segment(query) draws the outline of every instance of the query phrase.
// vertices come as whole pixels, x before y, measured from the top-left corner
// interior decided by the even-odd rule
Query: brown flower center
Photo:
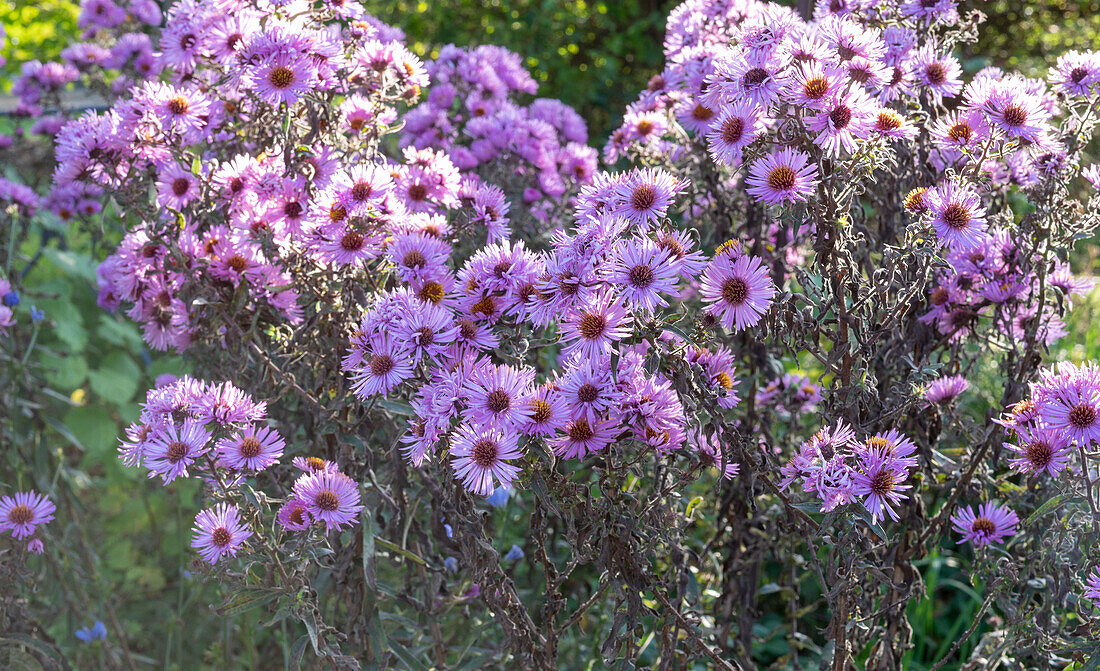
[[[353,199],[360,202],[364,201],[370,198],[373,193],[373,188],[368,182],[356,182],[353,186],[350,192]]]
[[[268,76],[268,81],[275,89],[285,89],[292,85],[296,77],[292,69],[282,66],[277,66],[271,70]]]
[[[947,132],[947,136],[951,141],[962,144],[969,144],[973,138],[974,132],[969,123],[965,122],[958,122],[951,127]]]
[[[592,439],[595,434],[591,427],[586,419],[580,418],[569,424],[567,431],[570,439],[577,442],[583,442]]]
[[[960,230],[966,228],[971,220],[971,216],[967,207],[959,203],[950,203],[944,210],[942,216],[944,222],[951,228],[955,230]]]
[[[167,104],[167,107],[170,112],[175,115],[182,115],[186,113],[190,106],[188,100],[181,96],[177,96],[170,99]]]
[[[403,258],[402,263],[405,267],[417,269],[424,267],[426,265],[427,259],[421,251],[414,249],[407,252]]]
[[[852,112],[850,108],[844,104],[835,108],[829,113],[829,117],[833,124],[834,128],[838,129],[842,129],[848,126],[852,118]]]
[[[189,191],[191,185],[189,180],[183,177],[178,177],[172,181],[171,187],[173,194],[178,197],[181,197]]]
[[[1026,111],[1022,106],[1013,104],[1006,107],[1002,113],[1002,118],[1005,124],[1014,127],[1022,126],[1026,123],[1028,116]]]
[[[316,506],[324,511],[336,511],[339,507],[339,499],[334,490],[326,489],[318,493],[314,500]]]
[[[589,340],[593,340],[604,334],[607,326],[607,319],[601,315],[589,313],[584,313],[580,319],[578,325],[578,329],[583,338]]]
[[[595,401],[599,398],[599,389],[594,385],[590,383],[586,383],[579,388],[577,392],[577,399],[583,403],[591,403]]]
[[[475,464],[482,468],[488,468],[492,466],[497,462],[498,448],[497,442],[488,438],[479,438],[473,445],[471,453],[471,457]]]
[[[372,375],[375,377],[380,377],[386,375],[395,368],[395,362],[391,356],[384,354],[375,354],[369,360],[368,365]]]
[[[1097,412],[1095,408],[1087,404],[1083,403],[1076,406],[1069,412],[1068,417],[1070,423],[1075,427],[1081,429],[1087,428],[1093,425],[1097,419]]]
[[[510,408],[511,402],[510,394],[503,389],[496,389],[487,396],[486,401],[486,406],[492,413],[500,413]]]
[[[729,144],[737,144],[741,139],[744,132],[744,121],[739,117],[730,117],[723,122],[721,129],[721,137],[723,141]]]
[[[768,72],[765,68],[751,68],[743,77],[742,84],[746,86],[752,86],[761,84],[768,79]]]
[[[721,291],[721,295],[723,299],[732,306],[740,306],[745,302],[748,296],[748,285],[744,280],[738,277],[733,277],[728,279],[722,284]]]
[[[631,205],[636,210],[642,211],[650,209],[656,203],[656,193],[652,186],[648,185],[639,185],[634,190],[631,197]]]
[[[789,191],[795,186],[797,179],[797,174],[791,167],[783,165],[775,167],[769,171],[766,180],[768,186],[775,191]]]
[[[8,516],[9,522],[16,525],[24,525],[32,521],[34,517],[34,512],[29,506],[22,504],[18,504],[11,509]]]
[[[997,528],[995,523],[989,518],[979,516],[975,518],[972,524],[972,531],[988,535],[995,533]]]
[[[239,452],[242,457],[248,459],[252,459],[260,455],[262,451],[262,446],[259,440],[253,436],[246,436],[241,442],[239,446]]]
[[[341,248],[349,252],[359,251],[363,248],[365,240],[363,235],[361,233],[354,231],[348,231],[341,237],[340,244]]]
[[[552,417],[552,407],[547,401],[540,399],[533,399],[534,410],[533,421],[537,424],[541,424],[546,422]]]
[[[224,547],[228,545],[232,539],[230,532],[224,527],[217,527],[212,534],[212,540],[213,544],[219,547]]]
[[[925,76],[929,83],[933,85],[940,85],[946,82],[947,76],[947,71],[944,65],[937,63],[932,63],[925,67]]]
[[[803,85],[803,93],[806,98],[813,100],[818,100],[824,97],[827,93],[829,89],[829,83],[826,78],[818,76],[807,79]]]
[[[1037,440],[1027,445],[1025,449],[1025,456],[1027,460],[1035,469],[1040,470],[1049,465],[1053,459],[1054,453],[1053,447],[1047,442],[1042,440]]]
[[[630,269],[628,276],[628,280],[631,285],[638,288],[645,288],[652,284],[654,278],[654,274],[652,269],[646,265],[637,265]]]
[[[186,443],[176,441],[169,444],[166,453],[166,458],[169,463],[175,464],[182,460],[188,455],[189,447]]]

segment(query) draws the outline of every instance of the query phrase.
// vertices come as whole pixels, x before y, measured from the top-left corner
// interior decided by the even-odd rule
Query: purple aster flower
[[[266,415],[266,402],[254,402],[250,395],[228,382],[216,385],[211,385],[204,394],[196,399],[193,410],[194,417],[204,423],[217,422],[223,425],[249,421],[258,421]]]
[[[731,254],[719,253],[705,269],[699,291],[707,305],[704,311],[717,317],[722,325],[728,330],[739,331],[754,325],[769,308],[776,289],[768,273],[768,269],[758,257],[743,255],[736,258]]]
[[[936,121],[930,130],[933,140],[941,147],[958,150],[975,150],[981,142],[989,136],[989,126],[983,114],[975,110],[957,110],[947,114]]]
[[[1084,97],[1090,95],[1093,88],[1100,80],[1100,56],[1095,52],[1082,53],[1074,50],[1061,55],[1056,64],[1049,69],[1048,80],[1069,96]]]
[[[1005,79],[996,83],[994,90],[981,109],[993,127],[1006,135],[1009,139],[1016,138],[1033,143],[1039,141],[1049,127],[1050,112],[1044,104],[1043,99],[1037,96],[1020,81],[1016,79]]]
[[[796,106],[819,110],[824,108],[830,99],[840,92],[845,82],[845,71],[837,66],[821,61],[814,61],[801,64],[794,72],[785,94],[786,100]]]
[[[592,361],[612,352],[614,343],[628,336],[631,332],[630,317],[612,291],[604,290],[591,299],[583,307],[571,311],[561,324],[561,340],[568,343],[563,350],[562,354],[567,357],[576,353]]]
[[[861,448],[857,448],[857,454],[864,455],[872,451],[878,451],[884,456],[906,468],[916,467],[917,462],[916,453],[918,448],[909,438],[896,429],[891,429],[887,432],[877,434],[866,439]]]
[[[972,184],[951,179],[923,194],[923,201],[929,209],[938,239],[948,247],[954,249],[969,249],[980,245],[987,239],[985,213],[981,199]]]
[[[339,468],[334,462],[317,457],[307,457],[297,456],[292,459],[292,465],[296,468],[306,473],[329,472],[339,472]]]
[[[1085,368],[1077,369],[1067,365],[1059,369],[1059,374],[1052,377],[1041,386],[1043,393],[1041,399],[1037,399],[1038,410],[1043,420],[1053,428],[1064,431],[1067,438],[1083,444],[1100,441],[1100,377],[1095,368]]]
[[[343,369],[351,374],[352,390],[359,397],[365,399],[376,394],[387,394],[404,381],[413,376],[413,362],[407,348],[399,344],[388,335],[380,335],[368,341],[364,351],[357,352],[355,347],[344,360]]]
[[[15,539],[21,539],[34,535],[37,526],[47,523],[54,519],[55,505],[45,496],[34,491],[18,492],[18,493],[0,498],[0,532],[10,531]]]
[[[540,386],[530,398],[531,408],[530,419],[522,427],[522,433],[531,436],[547,436],[555,434],[557,429],[568,421],[569,415],[563,395],[552,382]]]
[[[633,171],[622,178],[614,193],[612,213],[625,218],[636,225],[646,228],[665,216],[676,195],[686,186],[667,171],[651,168],[641,168]]]
[[[561,395],[569,411],[571,418],[584,417],[591,423],[595,423],[599,417],[605,416],[609,409],[619,404],[620,395],[615,387],[610,367],[607,362],[602,361],[598,364],[583,358],[574,365],[569,367],[558,384]]]
[[[145,457],[145,465],[150,471],[150,477],[160,475],[165,486],[177,477],[187,477],[189,468],[198,458],[207,453],[211,433],[199,422],[189,418],[181,425],[170,424],[158,428],[148,441]]]
[[[1015,534],[1019,519],[1015,512],[1006,507],[987,502],[981,505],[976,514],[971,506],[960,507],[951,518],[955,530],[964,536],[957,543],[972,542],[976,548],[981,548],[992,543],[1001,543],[1007,537]]]
[[[583,458],[588,454],[602,450],[614,441],[616,431],[616,427],[611,421],[603,420],[592,423],[582,417],[567,423],[564,427],[564,435],[556,437],[549,441],[558,456],[564,458]]]
[[[321,471],[301,476],[292,486],[295,498],[303,502],[314,519],[325,522],[327,532],[354,523],[363,507],[360,503],[360,495],[357,485],[347,476],[338,472]]]
[[[44,546],[43,541],[39,538],[35,537],[27,541],[27,551],[34,554],[44,554]]]
[[[944,97],[954,97],[962,91],[961,68],[959,61],[949,54],[939,54],[934,51],[931,46],[925,46],[915,52],[912,62],[912,68],[916,78],[930,94],[933,99],[937,101]]]
[[[530,419],[532,410],[529,399],[534,378],[534,368],[516,368],[506,365],[483,365],[472,372],[462,390],[464,394],[468,410],[468,417],[474,424],[495,427],[518,427]]]
[[[777,100],[787,84],[786,57],[777,50],[767,53],[734,52],[731,56],[717,59],[713,66],[714,70],[706,79],[707,89],[701,100],[712,109],[717,109],[736,100],[742,100],[757,106],[766,107]]]
[[[739,100],[722,107],[719,114],[710,125],[706,136],[709,152],[718,164],[735,166],[740,164],[743,148],[757,139],[763,133],[763,127],[760,108],[745,101]]]
[[[238,508],[227,503],[221,503],[213,508],[201,511],[195,518],[194,536],[190,546],[197,550],[202,558],[210,564],[214,564],[224,556],[236,556],[239,549],[246,539],[252,536],[252,532],[241,522]]]
[[[247,469],[257,471],[265,469],[276,463],[283,453],[285,445],[284,441],[277,431],[262,426],[250,428],[218,441],[216,445],[220,465],[233,470],[243,470]]]
[[[757,199],[769,203],[803,201],[814,192],[818,182],[816,166],[809,165],[808,155],[789,147],[785,147],[762,158],[753,163],[746,180],[748,193]]]
[[[808,120],[807,128],[818,133],[814,140],[814,144],[820,145],[826,155],[832,157],[840,156],[844,151],[851,153],[856,150],[856,140],[866,138],[872,126],[874,114],[877,108],[862,88],[851,88],[823,101],[820,112]]]
[[[1086,581],[1084,596],[1094,602],[1094,606],[1100,607],[1100,568],[1094,568]]]
[[[668,306],[668,302],[660,294],[673,294],[677,292],[678,278],[676,269],[668,260],[669,254],[648,238],[634,238],[620,243],[616,249],[613,265],[606,280],[615,285],[618,293],[631,307],[652,313],[658,306]]]
[[[1072,443],[1061,430],[1045,427],[1019,427],[1016,432],[1017,444],[1006,443],[1004,447],[1017,455],[1008,462],[1015,470],[1035,475],[1045,471],[1052,477],[1057,477],[1060,472],[1066,468],[1071,454]]]
[[[484,496],[492,494],[497,485],[509,487],[521,470],[506,461],[522,458],[523,454],[518,446],[518,435],[511,431],[489,428],[476,428],[469,424],[463,424],[457,431],[451,443],[452,466],[456,475],[468,491]]]
[[[284,51],[280,51],[264,60],[252,69],[249,82],[257,96],[271,105],[294,104],[304,95],[308,93],[314,88],[317,72],[308,58]]]
[[[910,140],[917,135],[918,129],[911,121],[893,109],[880,107],[877,113],[873,115],[871,122],[871,131],[879,136],[899,140]]]
[[[201,188],[198,179],[192,174],[173,161],[159,172],[157,184],[158,193],[157,202],[158,206],[176,209],[182,209],[186,204],[199,197]]]
[[[945,403],[952,401],[968,389],[969,385],[968,381],[962,376],[945,376],[933,381],[924,392],[924,398],[927,404],[931,405]]]
[[[312,524],[313,518],[306,503],[299,499],[292,499],[283,504],[279,511],[277,518],[278,523],[289,530],[296,531],[300,531],[307,530]]]
[[[853,474],[853,494],[866,496],[863,502],[864,507],[871,513],[873,523],[888,516],[896,521],[899,517],[892,507],[907,497],[900,492],[912,488],[903,482],[908,478],[908,470],[902,461],[884,451],[870,450],[860,455],[861,468]]]

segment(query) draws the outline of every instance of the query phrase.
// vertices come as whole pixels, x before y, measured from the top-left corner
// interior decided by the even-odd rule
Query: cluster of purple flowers
[[[803,491],[815,494],[820,501],[822,512],[828,512],[859,498],[874,522],[887,517],[898,521],[899,517],[894,508],[908,497],[903,492],[911,488],[907,482],[911,471],[917,464],[917,447],[908,437],[893,429],[859,441],[851,427],[839,421],[835,427],[824,427],[801,445],[785,466],[780,469],[782,488],[787,488],[797,480],[801,480]]]
[[[509,192],[509,196],[521,198],[535,217],[544,222],[553,219],[555,205],[570,189],[591,182],[596,172],[598,154],[587,144],[587,129],[583,120],[573,109],[554,99],[538,98],[525,105],[520,103],[519,96],[536,94],[537,84],[523,66],[519,55],[497,46],[485,45],[474,48],[462,48],[447,44],[427,67],[433,85],[426,99],[406,115],[401,142],[403,146],[433,147],[447,152],[462,171],[493,174]]]
[[[170,378],[148,392],[139,420],[129,427],[118,452],[125,465],[146,467],[150,477],[160,477],[165,485],[180,477],[202,476],[222,502],[198,514],[192,546],[211,564],[228,555],[233,557],[254,531],[233,502],[237,486],[247,477],[277,465],[285,450],[285,441],[277,431],[265,425],[266,406],[228,382],[213,384],[186,377],[178,379]],[[305,472],[293,485],[293,498],[283,505],[277,520],[290,531],[307,531],[317,522],[323,522],[327,532],[355,522],[361,507],[358,487],[332,463],[320,459],[295,457],[294,465]]]

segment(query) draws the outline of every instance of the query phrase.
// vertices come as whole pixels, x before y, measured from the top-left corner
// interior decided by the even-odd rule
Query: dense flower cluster
[[[265,425],[266,406],[227,381],[216,385],[186,377],[178,379],[165,379],[161,385],[149,391],[139,419],[128,428],[119,448],[119,457],[127,466],[147,468],[150,477],[160,477],[165,485],[180,477],[202,477],[218,499],[240,498],[240,485],[258,473],[277,466],[285,451],[285,441],[277,431]],[[314,457],[295,457],[293,465],[303,472],[292,485],[293,496],[284,503],[277,518],[282,527],[294,532],[308,531],[322,521],[326,532],[354,523],[361,509],[359,487],[333,463]],[[228,555],[235,556],[245,540],[256,533],[235,504],[223,500],[214,507],[200,512],[196,519],[195,536],[191,545],[211,564]]]

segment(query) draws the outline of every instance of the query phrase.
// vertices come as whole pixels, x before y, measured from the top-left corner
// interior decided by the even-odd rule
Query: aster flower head
[[[720,112],[710,125],[709,130],[706,135],[709,152],[716,162],[723,165],[739,165],[743,148],[753,143],[763,133],[763,121],[760,107],[745,101],[735,101],[722,107]]]
[[[947,247],[954,249],[966,249],[978,246],[987,238],[985,212],[980,196],[969,182],[951,179],[923,194],[923,200],[932,216],[932,222],[938,237]]]
[[[820,61],[810,61],[799,65],[794,71],[785,93],[785,99],[794,105],[811,109],[823,109],[827,103],[843,90],[846,74],[842,68],[831,63]]]
[[[957,543],[972,542],[977,549],[995,543],[1002,543],[1007,536],[1015,535],[1019,521],[1017,514],[1007,507],[988,502],[980,505],[976,513],[971,506],[960,507],[951,518],[955,530],[963,536]]]
[[[360,495],[358,487],[349,477],[340,472],[319,471],[300,476],[293,486],[294,497],[303,502],[313,519],[324,522],[327,533],[354,523],[363,507],[360,503]]]
[[[1043,103],[1043,99],[1027,88],[1022,81],[1014,78],[1007,78],[996,83],[992,93],[983,105],[982,110],[992,127],[1011,139],[1019,139],[1029,142],[1039,142],[1049,128],[1050,111]]]
[[[755,325],[771,305],[776,289],[768,273],[768,269],[758,257],[743,255],[735,257],[729,254],[718,254],[704,271],[699,291],[707,305],[704,311],[717,317],[727,330],[738,331]]]
[[[1086,581],[1084,596],[1093,601],[1095,607],[1100,608],[1100,568],[1093,568]]]
[[[281,51],[268,57],[252,69],[249,84],[259,98],[272,105],[293,105],[303,96],[312,91],[316,83],[317,71],[311,61],[300,54]]]
[[[818,183],[817,167],[809,164],[809,157],[800,151],[786,147],[753,162],[746,180],[748,193],[758,200],[774,204],[786,202],[805,201],[807,197],[813,193]]]
[[[535,371],[530,368],[517,368],[506,365],[485,364],[477,367],[469,376],[462,389],[468,411],[468,416],[474,424],[495,427],[516,427],[530,419],[531,408],[529,401]]]
[[[873,523],[888,516],[896,521],[899,517],[892,506],[907,498],[901,491],[910,489],[911,485],[903,484],[908,477],[908,470],[901,460],[883,451],[871,450],[860,455],[861,468],[853,476],[853,490],[855,494],[865,496],[863,505],[871,514]]]
[[[248,470],[259,471],[274,465],[282,455],[285,447],[285,442],[278,432],[267,427],[259,426],[246,429],[226,438],[221,439],[215,447],[220,465],[233,470]]]
[[[1100,373],[1093,367],[1077,368],[1071,365],[1062,364],[1055,373],[1049,373],[1036,390],[1039,394],[1036,403],[1040,416],[1050,427],[1064,432],[1067,439],[1084,444],[1100,442]]]
[[[962,91],[962,69],[957,59],[949,54],[940,54],[934,51],[931,46],[925,46],[915,52],[911,61],[914,74],[917,80],[936,102],[945,97],[954,97]]]
[[[283,504],[279,511],[277,518],[278,523],[284,527],[292,531],[303,531],[308,529],[312,524],[313,518],[306,503],[298,499],[292,499]]]
[[[563,434],[554,438],[549,441],[553,448],[556,455],[563,458],[578,458],[582,459],[589,454],[602,450],[608,446],[615,440],[616,426],[609,420],[601,419],[595,422],[590,422],[584,417],[579,417],[565,424],[562,428]]]
[[[605,289],[593,297],[584,305],[571,311],[563,321],[561,340],[567,344],[563,350],[563,355],[570,356],[576,353],[593,361],[611,353],[616,342],[628,336],[631,331],[630,317],[612,291]]]
[[[648,227],[664,217],[675,198],[687,186],[668,172],[654,168],[641,168],[633,171],[622,178],[614,193],[612,214],[623,217],[638,226]]]
[[[354,348],[344,360],[343,369],[351,374],[352,391],[362,399],[378,394],[387,394],[413,374],[413,361],[408,349],[405,345],[388,335],[381,335],[368,340],[363,348]]]
[[[678,282],[677,270],[668,260],[669,254],[648,238],[633,238],[622,242],[617,246],[612,268],[608,275],[607,281],[615,285],[618,293],[630,306],[650,313],[660,306],[669,306],[662,294],[676,294]]]
[[[846,152],[851,153],[856,150],[856,140],[866,138],[872,126],[877,108],[862,88],[852,88],[840,92],[825,100],[821,106],[821,111],[810,119],[807,128],[818,133],[814,143],[820,145],[827,156],[836,157]]]
[[[1067,466],[1072,450],[1072,443],[1061,430],[1046,427],[1019,427],[1016,432],[1016,443],[1007,443],[1003,446],[1015,455],[1008,463],[1016,470],[1034,475],[1045,472],[1052,477],[1057,477]]]
[[[1083,53],[1073,50],[1059,56],[1057,63],[1049,69],[1048,81],[1069,96],[1081,97],[1088,96],[1100,80],[1100,56],[1095,52],[1089,52]]]
[[[200,556],[210,564],[214,564],[225,556],[235,556],[242,545],[253,534],[241,520],[238,508],[227,503],[221,503],[213,508],[201,511],[195,518],[194,535],[190,546],[199,552]]]
[[[936,121],[932,126],[930,130],[933,140],[940,146],[947,149],[962,150],[974,150],[985,139],[989,136],[989,125],[984,115],[978,111],[962,109],[951,112]]]
[[[169,424],[158,428],[148,443],[145,458],[145,466],[150,470],[150,478],[158,474],[166,485],[176,478],[188,476],[188,469],[195,461],[209,450],[208,443],[212,434],[201,423],[188,417],[181,425]]]
[[[924,400],[928,405],[943,404],[949,403],[968,389],[969,385],[968,381],[962,376],[944,376],[933,381],[924,392]]]
[[[476,428],[470,424],[463,424],[457,431],[451,443],[450,451],[454,472],[469,492],[488,497],[499,486],[509,487],[521,470],[507,461],[522,458],[523,454],[518,445],[518,436],[513,431],[489,428]]]
[[[34,491],[28,491],[0,497],[0,532],[10,531],[14,539],[22,539],[33,535],[39,525],[45,524],[53,520],[56,507],[49,498]]]

